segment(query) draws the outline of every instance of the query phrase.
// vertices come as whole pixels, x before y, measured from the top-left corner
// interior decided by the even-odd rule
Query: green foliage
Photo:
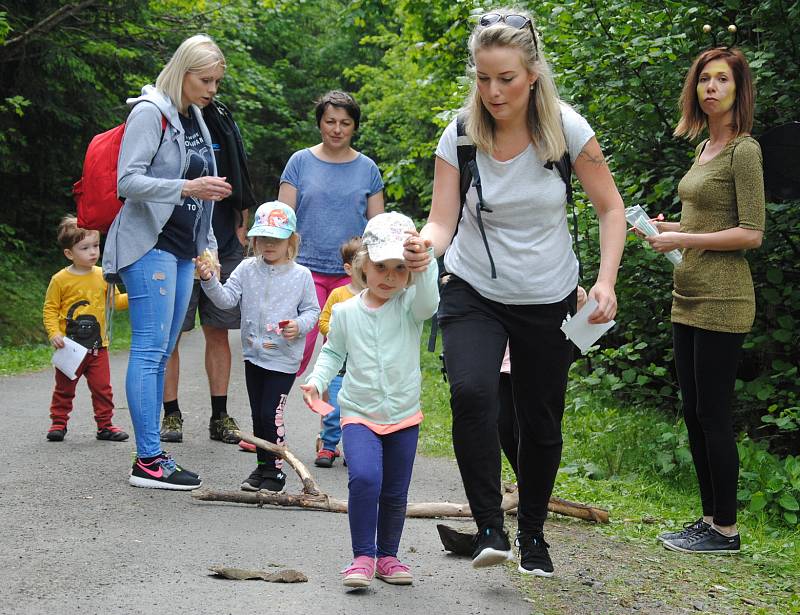
[[[153,80],[181,39],[198,32],[211,33],[226,54],[228,70],[218,97],[232,108],[241,126],[259,199],[274,198],[280,173],[291,152],[319,140],[312,113],[313,100],[331,87],[354,91],[363,108],[363,121],[355,145],[378,162],[383,172],[388,205],[424,219],[431,199],[434,151],[440,132],[460,106],[470,86],[465,77],[466,41],[475,14],[491,6],[482,0],[431,2],[420,0],[205,0],[104,1],[87,5],[46,0],[34,3],[15,0],[3,4],[0,18],[0,176],[8,205],[0,211],[5,258],[26,255],[54,254],[53,229],[64,212],[73,210],[69,189],[77,177],[89,137],[125,119],[125,99]],[[757,77],[758,101],[755,131],[795,118],[799,95],[800,41],[792,25],[800,21],[800,3],[728,1],[715,7],[678,0],[545,1],[521,3],[536,15],[542,42],[563,98],[585,115],[597,133],[624,200],[676,220],[680,207],[675,186],[692,161],[694,146],[671,135],[678,118],[677,101],[689,62],[710,40],[701,32],[704,22],[721,32],[732,21]],[[796,266],[800,233],[796,203],[770,204],[763,247],[749,254],[758,305],[755,325],[746,342],[737,385],[736,423],[780,454],[800,452],[799,348],[800,275]],[[631,235],[619,274],[617,326],[603,338],[602,345],[579,363],[584,384],[605,386],[622,406],[659,408],[670,418],[678,408],[678,389],[672,363],[670,318],[671,269],[668,261]],[[585,195],[577,193],[582,255],[586,271],[583,284],[590,287],[599,261],[597,222]],[[22,324],[0,319],[0,340],[40,339],[38,305]],[[20,294],[36,295],[47,279],[19,284],[23,266],[17,266],[0,301],[29,301]],[[57,23],[47,20],[64,7]]]
[[[791,527],[797,527],[800,507],[800,457],[790,455],[782,460],[769,453],[763,443],[756,443],[745,437],[738,445],[741,466],[738,499],[750,512],[757,513],[763,511],[771,517],[777,517]]]
[[[0,277],[0,348],[21,344],[46,341],[42,320],[42,306],[45,293],[50,276],[36,270],[45,266],[40,262],[30,262],[26,260],[26,243],[20,239],[17,232],[8,225],[0,224],[0,245],[6,246],[3,252],[4,275]]]

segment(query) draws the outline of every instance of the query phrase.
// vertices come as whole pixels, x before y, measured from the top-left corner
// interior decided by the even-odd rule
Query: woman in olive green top
[[[687,75],[681,98],[682,116],[674,134],[694,138],[707,126],[709,137],[697,147],[695,162],[679,183],[678,192],[682,202],[680,222],[656,222],[661,234],[646,238],[656,251],[682,250],[683,260],[675,269],[672,313],[674,353],[691,450],[700,489],[703,517],[686,524],[683,530],[660,535],[664,546],[675,551],[709,553],[738,553],[741,544],[736,524],[736,499],[739,462],[732,422],[731,403],[742,343],[755,318],[755,300],[751,274],[743,251],[761,246],[764,227],[765,209],[761,149],[749,133],[752,126],[755,95],[751,73],[744,55],[736,48],[714,48],[698,55]]]

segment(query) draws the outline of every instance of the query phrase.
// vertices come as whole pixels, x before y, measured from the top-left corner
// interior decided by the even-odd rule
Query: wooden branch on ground
[[[312,475],[306,467],[288,448],[271,443],[253,435],[244,433],[240,431],[232,431],[235,436],[260,448],[278,456],[289,464],[295,471],[298,475],[303,486],[303,493],[307,495],[316,496],[321,494],[321,490]]]
[[[262,506],[266,504],[330,512],[347,513],[347,502],[329,496],[321,490],[306,466],[301,462],[285,447],[279,446],[254,436],[237,431],[236,435],[244,440],[253,444],[284,459],[297,473],[303,485],[303,494],[291,494],[262,491],[254,492],[223,492],[204,489],[192,492],[192,497],[202,501],[216,501],[247,504]],[[449,502],[429,502],[425,503],[408,503],[406,516],[414,518],[430,518],[445,517],[468,518],[472,517],[469,505]],[[549,511],[563,515],[600,523],[609,523],[609,516],[607,510],[569,501],[552,496],[548,505]],[[501,508],[506,513],[517,509],[519,498],[515,485],[505,485]]]

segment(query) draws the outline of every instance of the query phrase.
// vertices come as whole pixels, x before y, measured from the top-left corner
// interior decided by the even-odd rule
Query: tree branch
[[[31,27],[23,33],[4,42],[2,47],[7,48],[26,43],[28,39],[38,35],[44,34],[57,27],[60,23],[92,5],[97,3],[99,0],[84,0],[77,4],[68,4],[61,7],[39,22]]]

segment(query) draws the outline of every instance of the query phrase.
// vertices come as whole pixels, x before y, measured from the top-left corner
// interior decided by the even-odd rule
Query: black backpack
[[[462,216],[467,193],[470,187],[474,187],[477,193],[476,216],[484,245],[490,265],[493,279],[497,277],[493,259],[485,232],[482,219],[482,212],[493,212],[483,203],[481,180],[476,161],[477,148],[466,133],[464,117],[459,115],[456,122],[457,132],[457,155],[460,178],[460,206],[458,222]],[[571,178],[572,170],[571,157],[567,149],[559,161],[548,161],[544,166],[551,171],[555,167],[565,185],[567,203],[571,206],[573,215],[573,235],[575,243],[575,250],[579,268],[579,277],[582,277],[582,265],[578,243],[578,221],[574,202]],[[428,351],[434,352],[438,328],[438,318],[434,316],[431,322],[431,331],[428,343]],[[443,256],[438,258],[440,280],[449,273],[444,268]],[[457,224],[453,238],[459,232]]]
[[[99,323],[93,314],[82,314],[73,318],[76,309],[85,305],[89,305],[89,301],[83,300],[73,303],[68,310],[66,317],[66,336],[81,345],[90,350],[98,350],[102,345],[102,337]]]

